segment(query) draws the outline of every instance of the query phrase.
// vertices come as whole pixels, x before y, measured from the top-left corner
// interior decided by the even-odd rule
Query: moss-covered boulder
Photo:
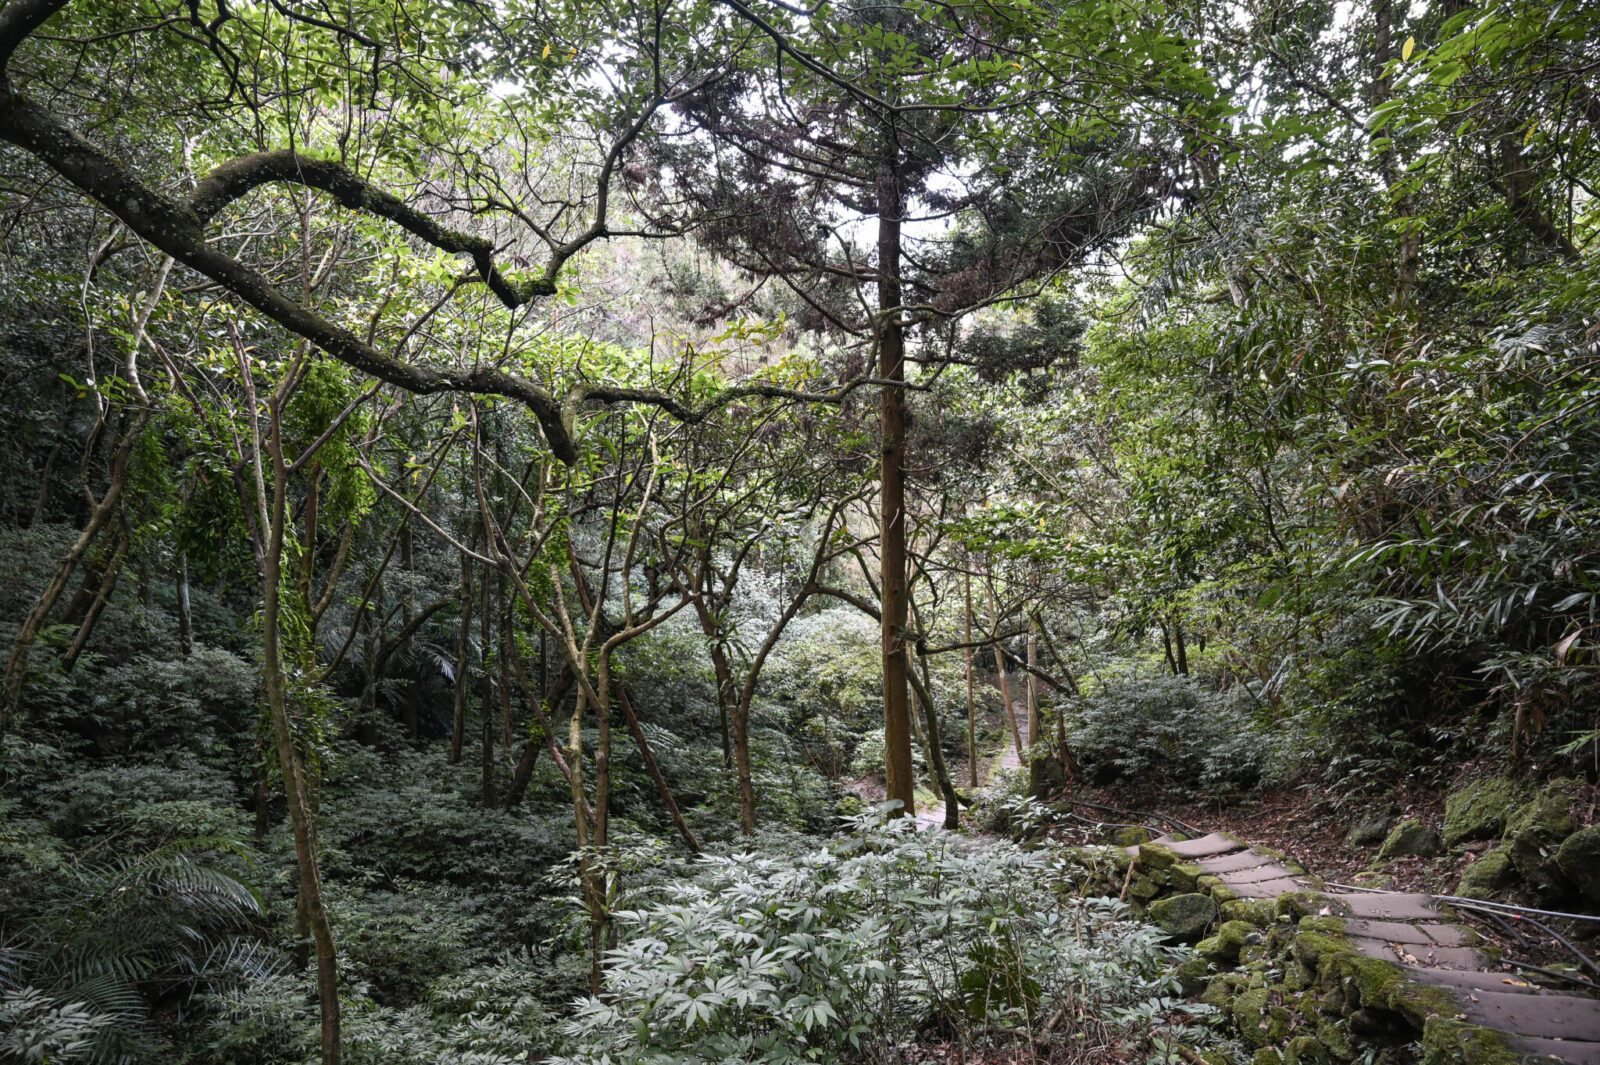
[[[1469,1024],[1449,1015],[1432,1017],[1425,1023],[1422,1041],[1424,1065],[1520,1065],[1526,1056],[1511,1050],[1507,1033]]]
[[[1178,862],[1166,869],[1168,886],[1175,892],[1186,893],[1196,891],[1199,878],[1206,875],[1205,870],[1198,865],[1186,862]]]
[[[1131,898],[1138,900],[1147,901],[1153,899],[1161,893],[1163,886],[1148,876],[1136,876],[1130,881],[1128,893]]]
[[[1229,972],[1216,975],[1212,977],[1201,997],[1202,1003],[1226,1010],[1229,1002],[1237,992],[1245,987],[1246,979],[1242,974]]]
[[[1289,1032],[1291,1017],[1289,1009],[1273,1003],[1283,998],[1282,993],[1263,987],[1245,991],[1229,1002],[1229,1014],[1247,1047],[1258,1049],[1262,1047],[1283,1042]]]
[[[1199,939],[1217,917],[1218,909],[1216,902],[1209,896],[1197,893],[1185,893],[1151,902],[1148,909],[1149,917],[1161,928],[1177,939],[1191,942]]]
[[[1349,1031],[1340,1021],[1330,1016],[1323,1016],[1318,1019],[1316,1037],[1318,1042],[1334,1060],[1348,1061],[1355,1057],[1355,1049],[1351,1043]]]
[[[1237,898],[1220,903],[1222,917],[1228,921],[1241,921],[1260,928],[1272,927],[1276,922],[1277,916],[1274,899],[1261,899]]]
[[[1241,898],[1242,896],[1218,876],[1208,874],[1197,878],[1196,883],[1197,890],[1208,894],[1221,906]]]
[[[1392,826],[1391,816],[1381,814],[1365,817],[1354,825],[1347,833],[1345,839],[1346,844],[1353,847],[1366,847],[1380,844],[1387,836]]]
[[[1206,956],[1198,953],[1186,959],[1178,968],[1176,973],[1182,992],[1186,995],[1194,995],[1207,986],[1211,973],[1211,963]]]
[[[1183,858],[1164,844],[1156,842],[1141,844],[1137,860],[1142,870],[1148,873],[1164,871],[1173,865],[1182,862]]]
[[[1283,1057],[1284,1065],[1326,1065],[1329,1059],[1329,1053],[1314,1036],[1299,1036],[1290,1040],[1284,1051]]]
[[[1383,861],[1402,856],[1433,857],[1439,854],[1443,848],[1441,835],[1414,818],[1398,824],[1384,842],[1378,854],[1378,860]]]
[[[1115,829],[1112,835],[1112,840],[1115,845],[1123,847],[1136,846],[1149,842],[1152,837],[1148,829],[1140,826],[1126,826]]]
[[[1548,890],[1557,886],[1562,879],[1554,857],[1560,844],[1576,830],[1572,810],[1578,786],[1576,780],[1561,778],[1551,782],[1531,801],[1515,810],[1507,819],[1505,838],[1509,858],[1518,873],[1530,884]]]
[[[1520,788],[1508,778],[1496,777],[1472,782],[1450,793],[1446,798],[1443,840],[1446,846],[1454,846],[1467,841],[1493,838],[1500,835],[1508,817],[1521,800]]]
[[[1197,953],[1219,965],[1232,963],[1239,959],[1241,951],[1245,946],[1262,941],[1262,933],[1254,926],[1243,921],[1229,920],[1219,926],[1213,935],[1199,942],[1196,946]]]
[[[1456,896],[1472,899],[1488,899],[1500,890],[1510,885],[1515,879],[1515,872],[1508,849],[1500,846],[1484,854],[1471,864],[1464,873],[1455,891]]]
[[[1567,837],[1556,852],[1556,864],[1561,874],[1591,902],[1600,904],[1600,824],[1580,830]]]

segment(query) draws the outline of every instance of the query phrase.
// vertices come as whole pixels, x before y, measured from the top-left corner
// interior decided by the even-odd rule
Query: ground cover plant
[[[780,3],[773,0],[0,0],[0,1061],[113,1062],[1122,1060],[1401,1065],[1423,1054],[1389,1029],[1289,1036],[1279,985],[1296,978],[1280,927],[1314,915],[1253,909],[1262,941],[1149,923],[1165,883],[1106,852],[1155,830],[1233,828],[1367,886],[1431,890],[1577,915],[1593,910],[1600,719],[1596,716],[1600,155],[1600,11],[1580,0],[1425,3]],[[1554,944],[1537,962],[1578,988]]]

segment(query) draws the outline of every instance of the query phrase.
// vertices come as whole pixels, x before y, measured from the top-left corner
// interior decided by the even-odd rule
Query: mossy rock
[[[1484,854],[1471,864],[1464,873],[1455,891],[1456,896],[1472,899],[1489,899],[1500,890],[1508,886],[1515,880],[1516,872],[1507,847],[1502,846]]]
[[[1150,904],[1148,910],[1150,918],[1160,927],[1175,938],[1184,941],[1198,940],[1218,916],[1217,903],[1209,896],[1197,893],[1186,893],[1155,901]]]
[[[1248,945],[1260,942],[1263,934],[1254,926],[1243,921],[1232,920],[1222,923],[1213,935],[1201,941],[1195,948],[1198,953],[1218,964],[1230,963],[1239,959],[1241,950]]]
[[[1600,904],[1600,824],[1578,831],[1566,838],[1557,851],[1556,861],[1559,872],[1591,902]]]
[[[1211,971],[1211,964],[1207,957],[1198,953],[1186,959],[1175,972],[1184,995],[1193,995],[1207,986]]]
[[[1269,1046],[1257,1049],[1251,1059],[1251,1065],[1285,1065],[1285,1059],[1277,1049]]]
[[[1392,831],[1381,847],[1377,857],[1380,862],[1401,856],[1434,857],[1443,850],[1441,835],[1414,818],[1402,822]]]
[[[1382,843],[1387,836],[1392,826],[1392,818],[1387,814],[1377,814],[1363,819],[1355,824],[1346,834],[1345,841],[1349,847],[1369,847]]]
[[[1329,1053],[1315,1036],[1298,1036],[1288,1042],[1283,1055],[1284,1065],[1328,1065]]]
[[[1228,978],[1228,974],[1221,974],[1212,977],[1208,982],[1204,991],[1201,996],[1201,1003],[1220,1009],[1225,1008],[1233,994],[1234,989]]]
[[[1452,792],[1446,797],[1443,842],[1452,847],[1467,841],[1494,838],[1500,834],[1509,816],[1522,799],[1521,790],[1515,782],[1503,777],[1474,781]]]
[[[1248,1047],[1256,1049],[1284,1041],[1289,1029],[1289,1011],[1283,1007],[1271,1005],[1274,993],[1270,988],[1262,987],[1242,992],[1229,1003],[1230,1017]]]
[[[1344,935],[1346,930],[1346,919],[1341,917],[1328,916],[1318,914],[1302,917],[1299,921],[1297,926],[1303,931],[1320,933],[1331,937],[1340,937]]]
[[[1343,937],[1319,932],[1304,932],[1296,936],[1291,946],[1291,953],[1295,959],[1312,971],[1322,973],[1335,957],[1352,953],[1354,948]]]
[[[1207,874],[1197,878],[1196,885],[1197,890],[1209,895],[1220,906],[1239,899],[1242,897],[1219,877],[1211,874]]]
[[[1349,1061],[1355,1057],[1355,1049],[1351,1043],[1349,1031],[1343,1023],[1329,1015],[1318,1018],[1316,1033],[1316,1039],[1332,1059],[1340,1061]]]
[[[1562,879],[1555,857],[1560,845],[1576,828],[1572,813],[1578,783],[1570,778],[1560,778],[1551,782],[1531,801],[1513,812],[1508,818],[1505,830],[1506,847],[1512,865],[1527,883],[1546,890],[1556,888]]]
[[[1152,842],[1140,845],[1138,860],[1140,867],[1147,872],[1163,871],[1185,859],[1163,844]]]
[[[1343,991],[1347,1013],[1358,1007],[1372,1014],[1393,1014],[1419,1029],[1432,1018],[1442,1015],[1452,1016],[1459,1007],[1454,996],[1448,989],[1412,982],[1405,971],[1397,964],[1352,952],[1333,956],[1328,962],[1328,969]]]
[[[1429,1020],[1424,1027],[1422,1041],[1424,1065],[1518,1065],[1525,1057],[1511,1048],[1507,1033],[1466,1023],[1451,1016],[1439,1016]]]
[[[1162,893],[1162,886],[1153,879],[1147,876],[1136,876],[1129,885],[1128,894],[1133,898],[1147,901],[1155,898]]]
[[[1175,892],[1187,893],[1196,891],[1199,877],[1207,875],[1200,866],[1187,862],[1179,862],[1166,869],[1168,884]]]
[[[1307,890],[1286,893],[1277,897],[1275,901],[1275,910],[1278,915],[1287,915],[1293,921],[1304,917],[1325,915],[1324,910],[1328,913],[1339,912],[1339,905],[1336,900],[1321,892]]]
[[[1276,918],[1274,900],[1238,898],[1221,903],[1221,913],[1226,921],[1241,921],[1262,928],[1268,928],[1274,925]]]
[[[1149,842],[1152,837],[1148,829],[1138,826],[1124,826],[1114,830],[1111,837],[1114,844],[1121,847],[1138,846]]]

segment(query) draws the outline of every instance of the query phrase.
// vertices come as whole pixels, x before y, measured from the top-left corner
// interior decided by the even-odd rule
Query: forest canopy
[[[267,1062],[1247,1060],[1266,1045],[1210,987],[1256,993],[1161,919],[1125,852],[1068,845],[1151,823],[1141,809],[1241,818],[1284,801],[1305,826],[1437,820],[1442,846],[1374,884],[1464,895],[1498,853],[1502,897],[1560,914],[1600,907],[1600,882],[1566,844],[1592,832],[1600,764],[1600,487],[1600,7],[1582,1],[936,0],[0,0],[0,825],[0,1062]],[[1561,816],[1461,829],[1469,787]],[[1466,1060],[1419,1049],[1390,1017],[1369,1061]],[[1356,1060],[1312,1019],[1319,1062]]]

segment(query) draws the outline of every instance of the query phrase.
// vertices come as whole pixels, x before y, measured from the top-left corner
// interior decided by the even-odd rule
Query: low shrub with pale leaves
[[[1089,1048],[1113,1043],[1150,1046],[1176,1036],[1195,1012],[1175,1000],[1174,967],[1184,956],[1156,930],[1131,920],[1116,900],[1078,897],[1069,890],[1074,868],[1047,850],[1029,851],[1003,843],[975,844],[942,832],[915,833],[908,818],[882,825],[869,815],[835,845],[796,856],[771,857],[750,853],[708,859],[702,882],[677,889],[672,900],[616,914],[621,943],[607,958],[603,995],[581,1001],[562,1032],[568,1046],[558,1065],[628,1061],[661,1065],[732,1061],[897,1060],[898,1049],[923,1038],[974,1041],[1028,1030]]]

